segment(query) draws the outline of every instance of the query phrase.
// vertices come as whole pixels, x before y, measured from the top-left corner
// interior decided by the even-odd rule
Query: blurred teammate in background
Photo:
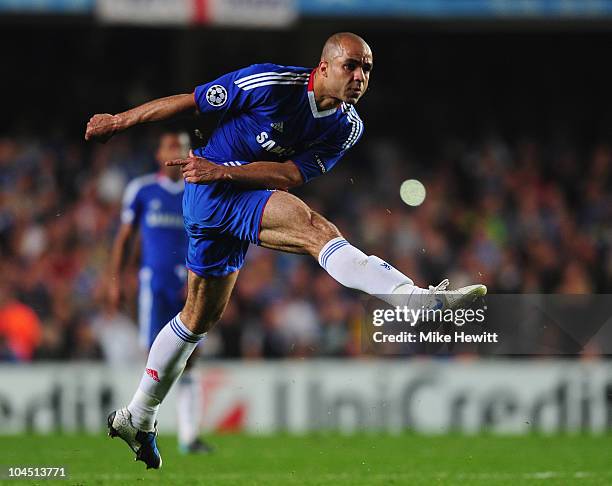
[[[159,468],[163,462],[156,444],[155,421],[160,404],[181,373],[191,352],[221,317],[232,291],[250,243],[282,251],[313,256],[327,272],[341,284],[379,297],[389,303],[420,307],[425,302],[436,308],[457,306],[465,299],[486,293],[484,285],[474,285],[447,292],[448,280],[428,289],[417,287],[411,279],[378,257],[367,255],[344,239],[334,225],[287,191],[329,171],[362,136],[363,124],[354,107],[367,89],[373,64],[372,52],[366,42],[355,34],[343,33],[331,36],[324,46],[316,69],[272,64],[258,64],[228,74],[196,88],[194,93],[172,96],[156,100],[117,115],[95,114],[88,123],[85,136],[87,140],[106,141],[116,133],[138,124],[168,119],[185,112],[218,113],[221,118],[206,147],[198,148],[194,155],[174,162],[182,167],[186,184],[183,211],[189,242],[187,259],[188,293],[185,307],[161,330],[152,347],[140,385],[129,405],[112,413],[108,418],[109,434],[123,438],[148,467]]]
[[[184,190],[184,183],[179,168],[166,166],[165,162],[187,155],[189,148],[189,138],[186,133],[164,132],[160,137],[156,153],[159,171],[136,178],[129,183],[124,194],[120,228],[114,241],[111,259],[110,278],[108,283],[110,307],[117,312],[121,300],[123,273],[126,261],[136,241],[140,241],[140,257],[138,315],[141,345],[149,349],[163,326],[182,309],[185,299],[187,235],[184,228],[182,213],[182,201]],[[197,349],[187,361],[185,369],[178,381],[177,390],[178,433],[179,449],[186,453],[210,452],[211,448],[199,438],[199,421],[202,402],[200,381],[193,366],[197,358]],[[141,238],[136,238],[138,231]]]

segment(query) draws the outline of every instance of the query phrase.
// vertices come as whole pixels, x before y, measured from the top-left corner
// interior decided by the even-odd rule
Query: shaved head
[[[325,43],[322,51],[321,58],[322,61],[331,61],[335,58],[343,55],[344,52],[350,47],[360,47],[371,55],[371,50],[368,44],[359,36],[353,33],[347,32],[342,32],[340,33],[336,33],[329,37]]]
[[[321,57],[315,76],[315,90],[321,98],[325,98],[329,106],[337,106],[341,103],[355,104],[367,90],[370,75],[373,65],[373,58],[370,46],[358,35],[348,32],[335,33],[327,39],[322,50]]]

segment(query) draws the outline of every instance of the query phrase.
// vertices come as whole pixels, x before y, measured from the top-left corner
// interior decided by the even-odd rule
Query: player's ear
[[[327,77],[328,73],[328,69],[329,65],[328,61],[324,60],[321,60],[318,66],[318,69],[321,74],[325,77]]]

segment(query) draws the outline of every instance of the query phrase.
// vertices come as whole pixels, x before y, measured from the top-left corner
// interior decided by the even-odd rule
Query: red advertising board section
[[[298,14],[295,1],[291,0],[175,0],[171,2],[164,0],[98,0],[95,9],[95,13],[100,22],[105,23],[132,25],[180,26],[197,25],[242,26],[248,27],[281,28],[291,25],[297,18]]]

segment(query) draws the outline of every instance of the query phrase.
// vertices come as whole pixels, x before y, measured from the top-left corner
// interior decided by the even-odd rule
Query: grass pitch
[[[159,443],[164,462],[162,469],[146,471],[143,462],[134,462],[133,455],[123,441],[102,436],[72,435],[34,436],[25,435],[0,437],[0,463],[5,470],[8,465],[52,466],[65,465],[69,479],[60,481],[42,480],[6,480],[3,484],[82,485],[130,484],[201,485],[327,485],[480,484],[612,484],[610,452],[612,437],[578,435],[505,437],[480,435],[471,437],[455,435],[428,437],[410,434],[398,436],[374,435],[341,436],[335,433],[303,436],[277,436],[260,437],[233,435],[207,437],[218,448],[214,454],[206,456],[185,456],[177,453],[175,437],[161,436]]]

